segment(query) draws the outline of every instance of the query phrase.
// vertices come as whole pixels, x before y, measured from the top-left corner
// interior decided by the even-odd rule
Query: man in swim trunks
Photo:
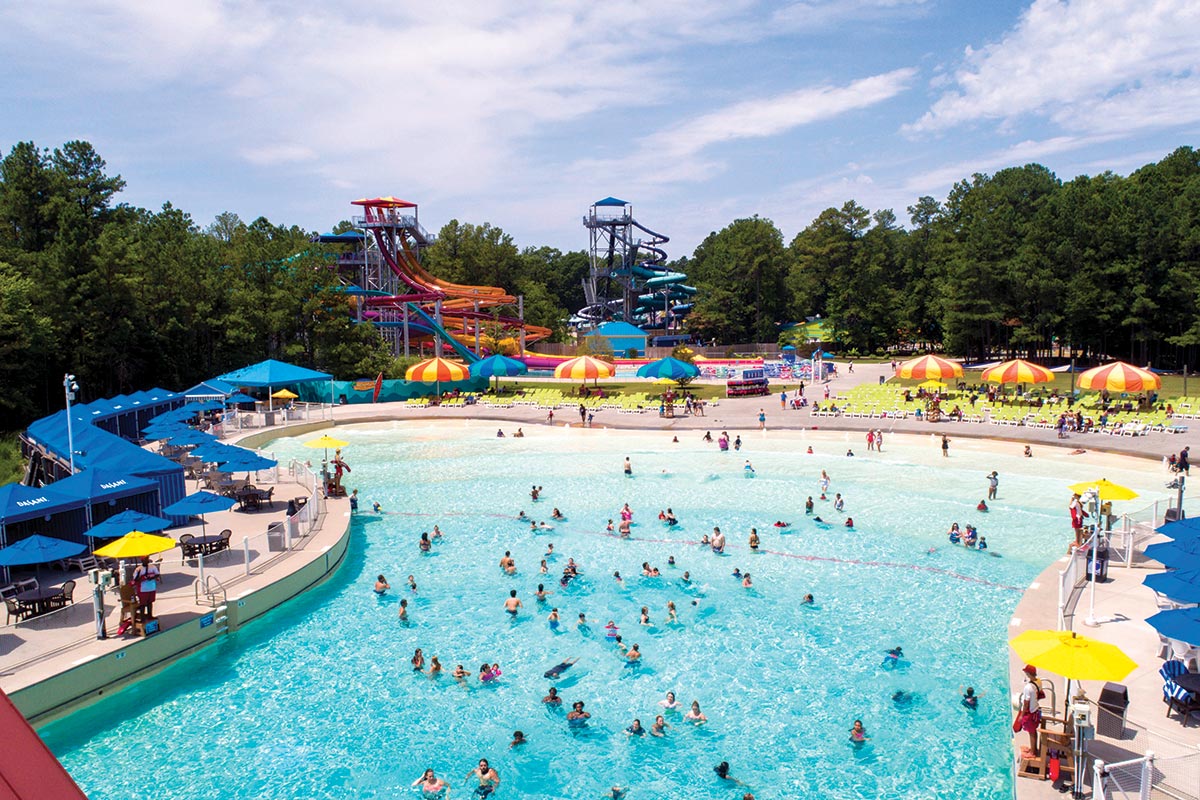
[[[466,779],[469,784],[472,777],[476,777],[480,783],[473,793],[480,798],[485,798],[492,794],[499,785],[500,780],[496,771],[490,767],[487,759],[480,759],[479,766],[468,773]]]
[[[632,468],[630,459],[627,456],[624,461],[624,474],[628,476],[632,476]]]
[[[564,660],[544,673],[544,677],[548,679],[555,679],[561,676],[562,673],[573,665],[578,661],[578,657],[572,657]]]
[[[558,693],[557,687],[549,687],[548,694],[542,700],[543,703],[548,705],[559,706],[562,704],[562,700]]]
[[[514,617],[518,615],[519,610],[522,606],[522,603],[517,596],[517,590],[510,590],[510,596],[505,602],[505,611]]]
[[[583,726],[590,717],[590,714],[584,710],[584,701],[577,701],[573,703],[572,710],[567,714],[568,723],[573,727]]]

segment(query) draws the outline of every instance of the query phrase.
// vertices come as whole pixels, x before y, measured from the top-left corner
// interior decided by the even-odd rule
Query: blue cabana
[[[51,534],[74,541],[83,541],[80,537],[62,536],[63,532],[69,533],[77,528],[80,532],[87,529],[86,511],[87,501],[45,487],[37,488],[14,483],[0,486],[0,543],[9,544],[37,533]]]
[[[330,381],[330,400],[333,401],[332,375],[272,359],[268,359],[253,365],[218,376],[218,380],[229,382],[239,387],[266,387],[271,395],[273,388],[320,381]],[[268,397],[268,405],[272,402]]]
[[[124,511],[130,510],[152,515],[159,513],[161,509],[159,501],[159,485],[155,480],[102,469],[88,469],[54,483],[49,487],[59,492],[88,502],[88,527]]]
[[[208,399],[223,399],[231,395],[237,390],[237,386],[219,379],[212,379],[196,385],[182,393],[189,401]]]

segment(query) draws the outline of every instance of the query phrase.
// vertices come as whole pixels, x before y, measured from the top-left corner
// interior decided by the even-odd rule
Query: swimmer
[[[543,531],[550,531],[554,530],[554,527],[549,525],[544,521],[541,521],[538,526],[538,530]],[[561,514],[559,518],[561,520]]]
[[[517,729],[513,734],[513,739],[510,745],[510,749],[517,747],[517,746],[527,744],[527,740],[523,732]]]
[[[505,438],[505,435],[502,429],[498,429],[496,435],[497,438]]]
[[[854,453],[853,453],[852,449],[848,449],[846,455],[848,457],[854,457]]]
[[[691,583],[690,575],[690,571],[685,571],[683,575],[680,580],[681,584],[687,585]]]
[[[976,545],[975,546],[977,550],[982,551],[987,551],[988,547],[985,537],[981,535]]]
[[[524,437],[523,430],[519,427],[515,433],[513,434],[513,438],[522,438]]]
[[[772,524],[774,527],[782,529],[791,527],[791,523],[778,520]]]
[[[811,445],[807,447],[806,454],[810,455],[814,453],[812,446]]]
[[[854,523],[852,517],[847,517],[844,523],[844,527],[849,528],[854,528]]]
[[[759,537],[755,528],[751,528],[748,543],[749,547],[753,552],[757,552],[760,544]]]
[[[480,667],[479,680],[482,682],[487,683],[494,680],[495,676],[490,665],[485,663]]]
[[[704,533],[700,542],[701,545],[710,545],[710,539],[707,533],[705,535]]]
[[[558,520],[562,520],[565,518],[561,511],[556,507],[553,510],[551,515],[553,519]]]
[[[372,506],[374,512],[378,514],[382,512],[381,504],[377,500]]]
[[[556,687],[551,686],[548,691],[548,693],[542,700],[543,703],[549,705],[557,706],[561,705],[562,701],[561,697],[558,695],[558,691]]]
[[[472,674],[464,668],[462,664],[458,664],[452,674],[452,677],[457,681],[465,685],[466,679]]]
[[[611,532],[614,531],[614,526],[613,521],[610,517],[607,522],[606,529],[607,532]]]
[[[443,668],[438,657],[436,655],[431,658],[431,664],[427,674],[431,677],[437,678],[443,671]]]
[[[439,526],[436,523],[431,534],[431,538],[435,540],[441,539],[443,538],[443,534],[440,530]]]
[[[408,600],[402,598],[399,603],[399,609],[398,616],[400,620],[407,622],[408,618]]]
[[[678,624],[677,610],[674,602],[668,599],[666,607],[668,620],[668,624]]]
[[[379,595],[383,595],[391,588],[383,574],[379,574],[374,585],[374,592]]]
[[[613,576],[615,581],[620,584],[624,585],[624,580],[621,575],[619,571],[614,571]]]
[[[985,500],[981,499],[976,508],[976,510],[982,512],[986,512],[990,510],[986,503]]]
[[[479,784],[473,793],[480,798],[486,798],[498,788],[500,780],[495,770],[490,767],[487,759],[480,759],[479,766],[468,773],[466,779],[469,784],[472,777],[477,778]]]
[[[642,576],[651,576],[652,572],[651,568],[647,562],[643,562],[642,567]]]
[[[670,727],[662,715],[656,715],[655,722],[650,730],[652,736],[661,737],[665,736],[665,731],[667,727]]]
[[[737,785],[744,785],[743,782],[732,777],[729,773],[730,767],[727,761],[722,761],[713,768],[719,779],[730,781]]]
[[[711,443],[712,441],[711,431],[707,431],[702,439],[702,441]]]
[[[968,686],[962,696],[960,704],[969,709],[974,710],[978,708],[978,697],[975,693],[973,687]]]
[[[612,786],[606,794],[599,796],[604,800],[624,800],[626,791],[623,787],[617,786]]]
[[[834,509],[841,512],[844,508],[844,501],[840,493],[836,493],[834,503]]]
[[[640,653],[639,644],[634,643],[626,654],[627,661],[627,665],[635,664],[641,658],[642,654]]]
[[[741,445],[742,447],[742,442],[739,434],[735,439],[734,443],[734,447],[735,451],[740,451]]]
[[[544,574],[548,574],[548,565],[546,560],[542,559],[539,566],[539,573]]]
[[[623,518],[619,526],[619,536],[623,538],[629,538],[631,531],[631,523],[629,519]]]
[[[819,516],[815,516],[813,519],[814,522],[824,524],[824,520]]]
[[[626,734],[630,736],[645,736],[646,731],[641,724],[640,719],[635,718],[630,726],[625,729]]]
[[[674,557],[673,555],[669,555],[668,560],[668,565],[674,567],[672,566],[676,566],[676,562]]]
[[[424,657],[421,648],[416,648],[414,655],[411,660],[413,671],[423,671],[424,667]]]
[[[411,783],[413,787],[419,786],[423,800],[433,800],[442,796],[446,792],[447,784],[435,775],[434,770],[430,768],[425,770],[421,777]]]
[[[743,573],[742,588],[752,588],[752,583],[750,573]]]
[[[739,568],[735,566],[732,572],[732,578],[739,579],[743,576]]]
[[[577,701],[573,703],[572,709],[567,716],[568,722],[571,727],[581,727],[586,725],[586,720],[590,718],[590,714],[584,710],[584,701]]]
[[[425,552],[427,553],[431,551],[431,542],[428,532],[422,532],[418,545],[421,552]]]
[[[679,709],[681,705],[676,699],[676,696],[674,692],[668,691],[664,700],[659,700],[658,705],[669,711],[674,711]]]
[[[885,657],[882,663],[883,667],[893,667],[899,664],[900,661],[904,656],[901,645],[890,650],[886,651]]]
[[[624,461],[623,469],[625,476],[632,476],[632,468],[630,460],[627,456]]]
[[[586,631],[588,628],[586,617],[584,612],[580,612],[576,623],[577,629],[580,629],[582,631]]]
[[[685,715],[685,719],[698,725],[707,722],[707,718],[702,712],[698,700],[693,700],[690,709]]]
[[[812,515],[814,508],[814,502],[812,496],[808,496],[808,497],[805,503],[805,515]]]
[[[861,720],[855,720],[852,728],[850,731],[850,741],[857,743],[862,743],[868,741],[869,737],[867,736],[866,731]]]
[[[417,585],[415,581],[414,576],[410,574],[407,579],[410,590],[414,593],[418,592],[417,591]]]
[[[671,508],[668,508],[666,514],[665,520],[668,526],[673,526],[678,524],[678,521],[673,512]]]
[[[654,626],[649,616],[648,607],[642,605],[640,613],[640,624],[643,626]]]
[[[559,613],[557,608],[553,608],[547,618],[549,627],[552,631],[559,629],[560,621]]]
[[[714,527],[711,542],[711,548],[713,553],[720,554],[724,551],[726,542],[724,534],[721,532],[719,527]]]
[[[544,585],[545,584],[539,583],[535,595],[537,603],[542,603],[546,602],[546,599],[551,592],[545,590]]]
[[[744,471],[747,476],[755,475],[755,470],[750,461],[746,459],[744,466]]]
[[[528,517],[524,511],[525,510],[521,510],[516,518],[520,521],[524,521],[528,519]]]
[[[513,617],[517,616],[522,605],[522,603],[517,596],[517,589],[511,589],[509,598],[504,603],[505,611]]]
[[[530,520],[530,531],[536,533],[537,529],[537,524],[534,520]]]
[[[810,592],[802,597],[801,605],[813,605],[815,602],[814,597]]]
[[[545,558],[551,560],[554,558],[554,547],[553,542],[547,545],[547,550],[544,555]]]
[[[619,628],[613,620],[609,620],[605,627],[605,634],[607,639],[615,639],[619,632]]]

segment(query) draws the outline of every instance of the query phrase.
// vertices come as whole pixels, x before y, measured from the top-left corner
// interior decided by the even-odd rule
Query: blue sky
[[[891,208],[906,222],[906,207],[925,194],[942,200],[953,183],[972,174],[1037,161],[1065,178],[1111,170],[1122,175],[1197,139],[1200,117],[1200,4],[1192,0],[1040,1],[814,0],[792,3],[698,0],[506,3],[483,0],[375,4],[293,1],[276,3],[44,0],[0,6],[0,148],[28,139],[49,147],[74,138],[88,139],[128,183],[123,201],[153,209],[170,200],[205,226],[221,210],[322,230],[351,215],[350,199],[391,193],[419,203],[425,227],[435,230],[450,219],[502,226],[520,244],[585,249],[588,235],[579,222],[592,202],[610,194],[632,201],[638,221],[671,236],[670,256],[689,255],[706,234],[753,213],[774,219],[788,241],[823,209],[853,198],[870,209]]]

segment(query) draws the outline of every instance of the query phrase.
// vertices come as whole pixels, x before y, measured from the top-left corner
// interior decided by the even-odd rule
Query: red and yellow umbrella
[[[470,376],[469,369],[466,365],[456,362],[436,357],[419,363],[409,368],[406,372],[406,380],[421,382],[436,382],[465,380]]]
[[[1079,375],[1078,383],[1081,388],[1095,390],[1106,390],[1114,392],[1136,392],[1161,388],[1161,379],[1154,373],[1120,361],[1088,370]]]
[[[1055,376],[1050,370],[1042,366],[1020,359],[1013,359],[984,370],[981,375],[982,380],[1004,384],[1031,384],[1053,381]]]
[[[609,377],[613,375],[615,370],[611,364],[589,356],[581,356],[563,362],[556,367],[554,374],[556,378],[564,378],[585,381],[590,378],[594,381],[600,377]]]
[[[902,362],[897,368],[895,374],[899,378],[922,380],[960,377],[964,374],[960,363],[930,355]]]

